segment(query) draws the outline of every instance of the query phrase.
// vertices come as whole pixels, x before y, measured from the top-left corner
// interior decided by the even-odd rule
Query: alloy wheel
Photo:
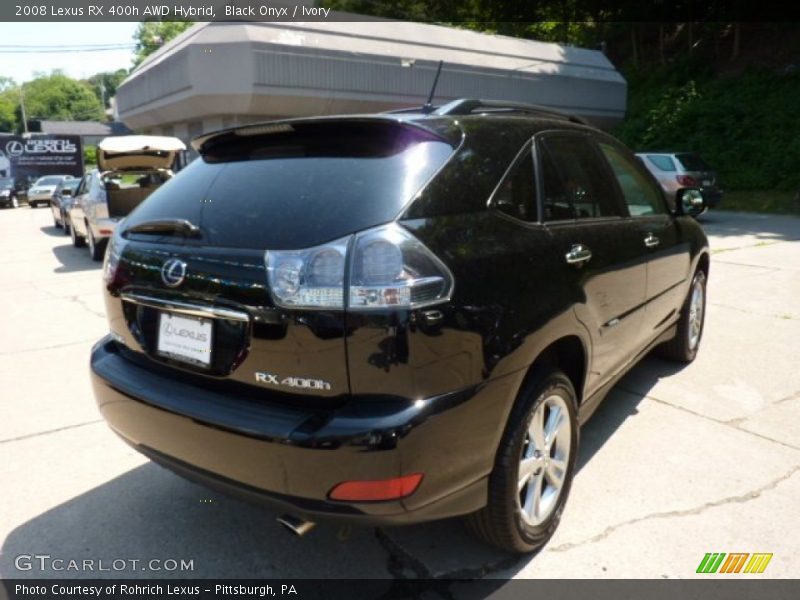
[[[517,500],[523,520],[531,526],[541,525],[555,509],[564,486],[571,450],[571,423],[565,399],[558,395],[551,395],[541,402],[536,408],[531,418],[523,445],[518,472]]]
[[[702,332],[704,313],[704,288],[703,281],[700,277],[696,277],[693,284],[689,309],[688,325],[689,331],[688,341],[690,350],[694,350],[698,346]]]

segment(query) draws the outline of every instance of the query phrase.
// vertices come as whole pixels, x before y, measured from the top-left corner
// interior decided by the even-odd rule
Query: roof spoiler
[[[305,130],[311,127],[328,124],[367,123],[380,123],[397,127],[411,128],[432,137],[453,145],[458,144],[461,136],[427,124],[421,121],[409,120],[378,114],[368,115],[350,115],[307,117],[251,124],[220,130],[201,135],[191,140],[191,147],[201,155],[206,153],[219,142],[251,137],[262,137]]]

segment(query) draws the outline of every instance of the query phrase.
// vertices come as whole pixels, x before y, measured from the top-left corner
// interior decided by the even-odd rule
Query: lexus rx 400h
[[[481,538],[510,552],[531,552],[546,542],[559,522],[575,470],[579,428],[618,379],[651,348],[679,361],[693,361],[702,337],[709,255],[705,234],[690,216],[704,207],[698,190],[681,190],[676,211],[669,212],[661,187],[630,151],[613,138],[571,117],[534,107],[462,99],[430,111],[289,120],[230,129],[200,137],[192,143],[200,157],[147,198],[116,228],[106,252],[103,276],[110,333],[93,347],[90,370],[100,411],[113,430],[144,455],[194,481],[279,508],[297,532],[325,518],[372,524],[412,523],[462,515]]]

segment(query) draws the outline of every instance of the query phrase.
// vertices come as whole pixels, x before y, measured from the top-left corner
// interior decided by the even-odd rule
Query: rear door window
[[[341,237],[349,233],[392,220],[453,153],[452,146],[429,133],[393,123],[351,122],[295,126],[295,130],[276,134],[233,138],[212,148],[149,196],[126,220],[127,227],[155,219],[186,219],[200,227],[203,232],[202,242],[216,246],[275,249],[303,248]]]
[[[501,212],[522,221],[533,222],[538,220],[532,151],[529,145],[515,161],[510,170],[497,189],[492,199],[492,207]]]
[[[550,134],[543,139],[540,165],[543,193],[544,221],[551,221],[569,219],[585,219],[622,216],[622,212],[616,200],[616,191],[607,169],[591,142],[584,135],[568,134]]]

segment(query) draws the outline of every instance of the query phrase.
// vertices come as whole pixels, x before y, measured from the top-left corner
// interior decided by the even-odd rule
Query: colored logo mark
[[[696,570],[697,573],[711,574],[720,573],[763,573],[773,556],[773,553],[706,553]]]

